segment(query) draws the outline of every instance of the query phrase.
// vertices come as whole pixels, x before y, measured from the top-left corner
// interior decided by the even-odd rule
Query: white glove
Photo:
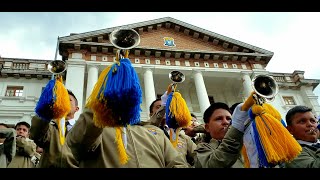
[[[245,128],[245,121],[249,119],[250,118],[248,112],[249,111],[243,111],[241,110],[243,103],[242,103],[238,105],[237,105],[233,112],[232,117],[231,126],[232,126],[242,132],[244,132]]]
[[[161,97],[161,104],[162,106],[166,106],[166,104],[168,97],[167,90]]]

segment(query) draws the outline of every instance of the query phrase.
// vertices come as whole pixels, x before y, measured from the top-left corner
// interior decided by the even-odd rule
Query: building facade
[[[168,85],[172,82],[169,78],[169,72],[176,70],[182,72],[186,78],[184,82],[178,84],[177,89],[186,101],[190,111],[197,115],[198,119],[202,120],[202,115],[206,108],[213,102],[224,102],[230,105],[245,100],[252,91],[252,78],[260,74],[270,75],[275,79],[280,91],[271,103],[282,114],[283,119],[288,109],[296,105],[306,105],[312,108],[316,115],[320,115],[320,108],[317,97],[313,92],[320,82],[318,79],[304,79],[304,71],[295,71],[291,73],[284,73],[268,72],[265,68],[273,56],[273,52],[230,38],[214,33],[172,18],[167,17],[159,19],[78,34],[72,33],[68,36],[59,38],[59,53],[67,64],[67,69],[63,74],[66,87],[74,92],[79,102],[80,111],[83,110],[86,100],[90,94],[102,70],[114,62],[117,49],[109,40],[109,34],[118,28],[128,28],[136,30],[140,37],[140,44],[130,50],[129,58],[138,74],[143,93],[141,120],[146,121],[149,117],[149,107],[152,101],[159,97],[165,92]],[[39,60],[4,58],[0,58],[0,67],[1,71],[0,82],[0,122],[14,124],[22,120],[29,121],[34,114],[34,109],[43,88],[53,75],[46,69],[50,60]]]

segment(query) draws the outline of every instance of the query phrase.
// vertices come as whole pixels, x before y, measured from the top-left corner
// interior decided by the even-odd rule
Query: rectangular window
[[[286,105],[296,105],[296,104],[293,97],[291,96],[283,96],[284,101]]]
[[[23,92],[23,86],[8,86],[6,92],[5,96],[18,97],[22,96]]]

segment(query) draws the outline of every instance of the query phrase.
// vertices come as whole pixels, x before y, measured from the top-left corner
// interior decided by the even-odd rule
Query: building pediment
[[[194,58],[212,59],[237,60],[245,61],[249,57],[258,61],[264,61],[266,65],[273,56],[273,52],[230,38],[183,22],[170,17],[163,18],[115,27],[77,34],[72,33],[69,36],[59,37],[59,52],[64,57],[69,56],[65,49],[86,50],[93,52],[93,53],[98,52],[106,53],[115,51],[114,47],[109,40],[109,34],[115,30],[121,28],[130,28],[136,30],[140,36],[140,44],[133,49],[136,55],[144,54],[147,56],[152,55],[157,56],[162,55],[166,57],[183,58],[193,57]]]

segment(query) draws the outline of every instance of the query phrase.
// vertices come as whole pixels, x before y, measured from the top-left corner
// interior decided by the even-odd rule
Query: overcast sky
[[[18,12],[11,13],[11,12],[4,13],[0,12],[0,55],[3,57],[15,58],[46,59],[50,60],[54,59],[57,40],[58,36],[66,36],[72,33],[80,33],[118,26],[160,18],[165,17],[170,17],[225,36],[259,47],[274,52],[274,56],[267,66],[266,70],[272,72],[291,73],[295,70],[305,71],[305,78],[310,79],[320,79],[319,63],[320,57],[316,54],[319,52],[320,32],[320,12],[260,12],[256,13],[250,12],[230,12],[226,13],[216,12],[159,12],[155,13],[147,12],[132,12],[128,13],[112,12],[89,12],[70,12],[66,13],[60,12],[56,13],[26,12],[22,13]],[[320,84],[314,91],[319,98],[318,100],[320,104]]]

